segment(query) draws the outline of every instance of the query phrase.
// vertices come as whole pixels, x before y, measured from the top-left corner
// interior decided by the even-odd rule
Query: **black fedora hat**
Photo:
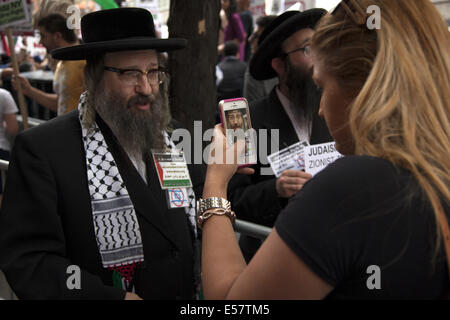
[[[250,61],[249,69],[252,76],[258,80],[266,80],[277,76],[276,72],[272,69],[271,60],[277,56],[281,50],[281,43],[296,32],[302,29],[309,28],[314,28],[319,20],[328,12],[324,9],[317,9],[319,8],[307,10],[302,12],[298,11],[288,11],[279,16],[266,27],[262,33],[258,45],[258,49]]]
[[[81,20],[81,31],[83,40],[83,44],[56,49],[51,52],[53,58],[61,60],[83,60],[92,55],[109,52],[136,50],[152,49],[163,52],[179,49],[186,47],[187,43],[186,39],[157,39],[152,15],[148,10],[140,8],[118,8],[116,9],[100,10],[83,16]]]

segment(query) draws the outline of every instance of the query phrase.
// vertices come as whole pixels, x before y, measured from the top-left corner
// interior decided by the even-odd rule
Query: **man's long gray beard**
[[[309,126],[312,126],[312,122],[315,114],[317,114],[319,109],[320,104],[321,94],[318,90],[312,79],[312,71],[299,67],[293,66],[287,59],[287,74],[286,79],[291,101],[295,107],[293,111],[296,118],[301,118],[305,119]]]
[[[108,97],[103,92],[95,96],[95,109],[111,130],[120,144],[129,155],[137,159],[145,155],[150,154],[151,149],[158,149],[163,148],[164,144],[163,132],[167,121],[167,107],[164,100],[160,94],[156,96],[152,94],[147,96],[138,94],[130,98],[127,103],[118,95],[111,93]],[[150,106],[149,110],[133,110],[132,107],[138,104],[147,104],[147,102]]]

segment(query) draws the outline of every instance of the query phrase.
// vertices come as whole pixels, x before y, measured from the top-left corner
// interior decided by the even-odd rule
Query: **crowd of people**
[[[253,26],[254,19],[250,10],[249,11],[250,0],[221,0],[222,8],[220,15],[221,19],[219,35],[219,43],[218,47],[219,61],[216,68],[217,100],[218,101],[239,97],[244,97],[250,102],[257,100],[266,96],[276,84],[276,79],[265,81],[257,81],[250,75],[249,68],[249,63],[251,58],[255,53],[258,46],[259,38],[264,28],[277,16],[262,16],[257,18],[255,22],[255,30]]]
[[[258,155],[257,163],[243,168],[234,162],[209,161],[206,176],[198,164],[187,164],[170,138],[179,125],[169,114],[167,60],[162,54],[187,47],[187,40],[178,38],[158,39],[151,12],[136,7],[102,10],[87,14],[81,20],[82,43],[66,26],[64,17],[56,13],[42,14],[36,22],[42,43],[59,63],[55,73],[55,94],[40,92],[21,77],[13,79],[14,88],[20,80],[25,94],[58,113],[58,118],[18,134],[10,155],[8,141],[0,139],[0,152],[6,152],[10,163],[0,214],[0,268],[18,299],[441,299],[450,293],[450,75],[450,35],[444,20],[429,0],[342,0],[334,10],[312,9],[259,18],[254,31],[245,1],[223,0],[218,50],[221,57],[216,67],[218,100],[248,95],[250,116],[253,129],[279,133],[279,150],[272,150],[268,140],[266,149],[273,153],[303,142],[312,145],[334,141],[342,157],[314,176],[301,170],[285,170],[279,175],[262,173],[269,169],[267,156]],[[215,127],[210,159],[237,159],[246,148],[240,139],[230,144],[220,123]],[[0,90],[3,129],[0,134],[16,135],[19,128],[14,121],[17,108],[8,91]],[[274,228],[265,241],[243,235],[237,241],[232,224],[237,218]],[[230,110],[226,116],[232,128],[244,128],[242,110]],[[369,27],[367,8],[372,5],[380,7],[380,28]],[[382,275],[370,286],[370,269]]]

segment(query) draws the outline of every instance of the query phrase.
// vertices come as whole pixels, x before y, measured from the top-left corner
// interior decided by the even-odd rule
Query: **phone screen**
[[[243,159],[240,159],[240,163],[246,163],[240,166],[245,166],[257,163],[256,152],[256,147],[254,141],[255,139],[251,124],[249,110],[247,100],[243,98],[235,99],[221,101],[220,103],[222,122],[226,130],[228,142],[233,143],[243,134],[245,141],[245,154],[242,155]]]

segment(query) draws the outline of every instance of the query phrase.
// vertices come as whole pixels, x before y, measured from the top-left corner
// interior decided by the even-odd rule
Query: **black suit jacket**
[[[16,139],[8,172],[7,182],[0,217],[0,266],[18,297],[24,299],[123,299],[125,294],[123,290],[112,287],[112,272],[102,267],[94,230],[87,176],[85,156],[77,110],[19,134]],[[145,299],[192,299],[194,290],[194,241],[184,209],[168,209],[165,194],[161,189],[152,162],[147,160],[148,187],[119,145],[114,142],[113,136],[102,128],[103,133],[118,166],[135,208],[143,241],[145,263],[135,271],[136,293]],[[78,265],[81,270],[81,289],[69,290],[66,284],[68,278],[67,269],[68,265]],[[191,177],[194,184],[202,185],[202,177],[191,170]]]
[[[239,97],[243,95],[244,79],[245,72],[247,67],[246,63],[242,62],[237,57],[229,56],[217,65],[222,70],[223,74],[223,78],[217,87],[217,101]]]
[[[271,150],[271,129],[279,129],[279,148],[283,149],[299,141],[297,134],[276,93],[275,87],[268,96],[250,105],[250,114],[252,126],[257,132],[261,129],[267,129],[268,135],[266,147],[267,155],[261,157],[260,152],[260,145],[258,145],[258,163],[252,166],[255,170],[255,174],[251,175],[243,175],[237,174],[231,179],[228,190],[229,198],[236,213],[238,218],[271,227],[273,227],[275,221],[282,208],[287,204],[287,200],[278,197],[275,186],[276,178],[274,175],[261,175],[261,168],[271,168],[266,156],[279,150]],[[333,141],[325,122],[317,113],[313,120],[310,144],[318,144]],[[258,133],[258,144],[262,142]]]

